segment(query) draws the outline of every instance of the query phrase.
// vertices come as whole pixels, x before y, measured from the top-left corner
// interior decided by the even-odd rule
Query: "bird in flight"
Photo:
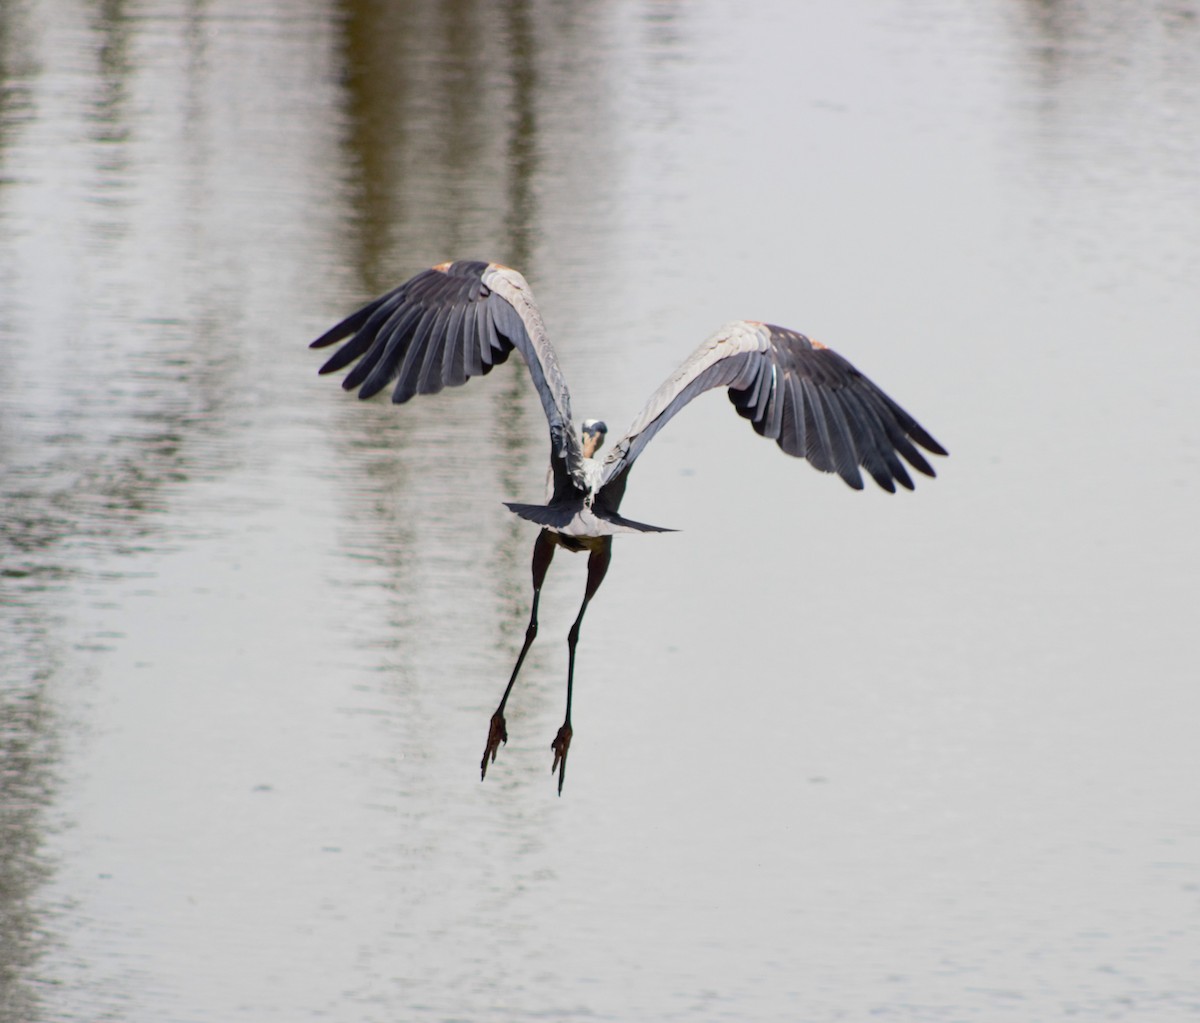
[[[574,426],[569,393],[528,283],[517,270],[495,263],[462,260],[433,266],[363,307],[310,343],[314,349],[346,341],[318,370],[324,375],[355,364],[341,385],[366,400],[394,382],[390,400],[401,405],[417,394],[431,394],[488,373],[516,348],[524,359],[548,421],[551,449],[547,500],[541,504],[505,503],[513,513],[542,527],[533,548],[531,614],[524,641],[498,707],[491,718],[481,768],[481,779],[507,737],[504,709],[537,630],[540,591],[556,549],[589,553],[584,598],[568,635],[569,654],[565,718],[551,745],[560,796],[572,737],[571,708],[576,647],[583,618],[609,567],[614,535],[671,531],[625,518],[619,512],[631,468],[644,447],[679,410],[704,391],[724,386],[739,415],[750,420],[755,431],[824,473],[835,472],[853,489],[863,489],[862,469],[885,491],[914,487],[904,463],[930,478],[936,473],[918,448],[941,456],[948,453],[917,421],[838,353],[796,331],[748,319],[727,323],[700,345],[658,389],[624,435],[600,458],[608,426],[593,418]]]

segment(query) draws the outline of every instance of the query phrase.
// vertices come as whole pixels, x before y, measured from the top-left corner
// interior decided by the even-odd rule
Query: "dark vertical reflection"
[[[343,118],[341,143],[349,217],[342,256],[351,273],[347,306],[390,288],[423,265],[442,260],[449,240],[461,234],[466,207],[457,191],[444,196],[441,186],[461,175],[468,160],[466,137],[487,132],[487,122],[473,123],[486,88],[479,75],[482,66],[470,43],[476,29],[464,3],[391,3],[372,0],[344,0],[340,5]],[[363,480],[373,500],[353,499],[346,515],[357,524],[343,539],[351,556],[384,564],[393,598],[388,635],[371,641],[388,648],[415,627],[409,578],[421,512],[406,507],[418,488],[401,453],[409,449],[414,417],[343,399],[331,388],[330,401],[336,403],[342,435],[339,444],[349,462],[351,478]],[[423,234],[420,217],[435,209],[437,230]],[[407,689],[407,666],[400,667],[402,686]]]
[[[52,938],[42,893],[55,868],[46,851],[54,820],[60,762],[78,722],[65,722],[51,693],[68,689],[80,673],[71,652],[81,646],[81,636],[68,634],[63,607],[81,583],[97,580],[107,559],[137,554],[161,537],[170,493],[196,471],[189,439],[233,427],[221,413],[229,362],[220,349],[237,343],[227,315],[219,331],[201,319],[190,330],[187,289],[175,288],[181,244],[172,224],[150,223],[138,208],[168,190],[177,168],[164,159],[165,143],[148,129],[130,94],[144,69],[133,58],[138,32],[171,31],[171,21],[134,18],[122,0],[109,0],[78,13],[57,5],[51,21],[75,45],[47,54],[31,24],[35,7],[0,4],[0,225],[16,224],[0,247],[0,582],[0,1023],[35,1021],[47,986],[36,974]],[[142,244],[166,254],[148,275],[131,262]],[[53,182],[64,182],[47,226],[42,219]],[[169,93],[156,106],[172,113]],[[43,138],[70,141],[50,148]],[[206,292],[205,309],[219,304]]]
[[[1036,101],[1032,108],[1043,118],[1047,138],[1068,146],[1080,127],[1107,126],[1113,133],[1129,112],[1169,113],[1172,106],[1194,95],[1195,72],[1200,59],[1200,11],[1187,4],[1171,5],[1117,0],[1083,3],[1078,0],[1025,0],[1017,8],[1016,36],[1023,45]],[[1146,103],[1156,93],[1157,104]]]
[[[0,5],[0,83],[4,84],[0,92],[0,190],[7,186],[14,171],[9,165],[9,142],[21,122],[27,119],[32,112],[31,92],[28,80],[33,70],[28,64],[28,40],[25,36],[30,27],[24,6],[18,3]],[[0,308],[0,317],[5,314]]]
[[[353,233],[357,241],[355,262],[365,291],[373,293],[388,286],[391,276],[383,263],[387,256],[391,225],[402,220],[407,206],[389,162],[389,146],[403,146],[408,140],[407,124],[395,111],[407,102],[408,53],[393,49],[411,36],[406,30],[412,18],[412,5],[381,2],[342,2],[342,58],[346,125],[343,146],[352,198]]]
[[[0,811],[0,1023],[25,1023],[38,1017],[39,998],[31,977],[46,944],[45,931],[40,925],[36,895],[52,871],[43,851],[47,809],[55,792],[56,733],[45,684],[55,671],[54,622],[45,594],[60,587],[62,570],[38,554],[63,533],[31,485],[12,480],[7,469],[19,453],[19,437],[11,402],[0,400]],[[8,220],[6,199],[13,180],[20,172],[12,152],[32,114],[37,68],[29,53],[27,9],[18,4],[0,6],[0,232]],[[15,269],[0,262],[0,343],[4,352],[16,334]],[[0,394],[11,384],[5,369],[0,368]],[[2,358],[0,367],[11,367],[13,359]]]
[[[17,3],[0,5],[0,230],[4,229],[8,217],[6,199],[21,171],[13,151],[23,126],[29,122],[34,113],[33,84],[36,78],[36,68],[30,54],[32,23],[25,5]],[[0,261],[0,337],[12,331],[16,316],[15,269]],[[12,435],[8,430],[0,429],[0,457],[4,453]],[[0,389],[4,384],[9,367],[0,361]],[[0,404],[0,428],[3,424],[4,407]]]
[[[93,27],[97,40],[97,89],[94,97],[91,118],[93,125],[93,141],[97,143],[118,143],[128,141],[130,128],[124,113],[128,98],[128,79],[131,69],[128,57],[130,26],[124,17],[125,3],[121,0],[104,0],[98,7],[93,17]],[[111,174],[120,174],[128,165],[127,160],[106,166]]]
[[[538,232],[539,92],[545,86],[539,66],[544,57],[535,7],[525,0],[503,4],[470,0],[394,5],[367,1],[342,3],[345,116],[343,144],[351,218],[344,252],[357,277],[356,299],[379,293],[426,264],[450,258],[490,258],[516,266],[535,279]],[[471,495],[474,503],[520,494],[530,458],[541,455],[542,431],[530,421],[531,395],[526,369],[515,358],[483,382],[474,382],[436,409],[417,403],[382,415],[347,402],[340,413],[348,449],[379,486],[404,496],[399,507],[388,513],[381,542],[397,581],[409,574],[415,540],[421,524],[421,481],[411,478],[404,456],[418,423],[437,415],[436,433],[453,444],[481,414],[501,428],[472,431],[495,450],[475,450],[472,457],[498,466],[495,495]],[[517,521],[505,523],[503,538],[485,564],[502,602],[502,628],[510,633],[523,629],[528,600],[523,563],[530,538]],[[400,608],[393,624],[399,634],[409,619]]]
[[[533,186],[538,170],[538,148],[539,142],[536,101],[539,84],[538,79],[536,43],[529,4],[525,1],[506,5],[507,29],[506,37],[510,56],[511,110],[507,119],[507,194],[504,221],[505,251],[500,258],[512,265],[521,268],[531,266],[536,236],[536,209]]]
[[[53,654],[47,643],[47,622],[35,605],[14,603],[5,610],[6,627],[0,642],[0,656],[7,662],[40,665],[24,683],[7,677],[0,691],[0,1023],[26,1023],[38,1017],[37,986],[31,982],[32,973],[47,943],[36,895],[52,872],[43,850],[46,827],[45,816],[55,792],[54,765],[58,758],[56,724],[45,693],[45,682],[54,672]]]
[[[507,205],[504,221],[505,242],[503,261],[535,277],[536,207],[533,188],[538,169],[538,132],[536,102],[538,84],[534,32],[528,3],[518,2],[507,7],[507,39],[511,60],[511,108],[507,152]],[[497,432],[499,477],[503,494],[518,495],[533,453],[529,437],[534,434],[527,417],[529,383],[524,374],[513,373],[498,398],[498,408],[506,429]],[[518,519],[509,518],[502,543],[495,550],[491,565],[501,598],[500,627],[510,647],[521,639],[531,597],[528,575],[518,570],[522,554],[531,549],[529,531]]]
[[[1077,246],[1081,254],[1108,245],[1118,225],[1145,245],[1145,251],[1178,253],[1164,262],[1165,277],[1172,285],[1190,289],[1199,269],[1188,244],[1174,244],[1200,228],[1195,199],[1194,170],[1200,160],[1200,137],[1193,128],[1200,114],[1200,13],[1194,5],[1102,0],[1091,4],[1064,0],[1024,0],[1014,33],[1023,50],[1022,75],[1016,79],[1021,96],[1023,142],[1035,158],[1028,186],[1055,197],[1046,231]],[[1167,216],[1163,196],[1172,197],[1176,206]]]
[[[462,250],[475,248],[492,215],[492,234],[504,215],[499,209],[505,172],[500,148],[511,129],[501,109],[509,84],[509,55],[494,25],[509,14],[509,6],[470,0],[397,4],[346,0],[340,5],[344,125],[343,146],[351,214],[346,254],[364,290],[373,293],[395,284],[398,276],[429,262],[462,255]]]

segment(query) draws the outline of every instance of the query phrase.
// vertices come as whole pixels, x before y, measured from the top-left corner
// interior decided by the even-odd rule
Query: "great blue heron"
[[[572,736],[571,707],[576,648],[583,616],[608,570],[614,534],[670,531],[626,519],[618,513],[631,468],[644,447],[675,413],[703,391],[723,385],[739,414],[789,455],[805,458],[819,471],[837,473],[851,488],[862,489],[861,466],[885,491],[914,485],[900,458],[926,476],[936,475],[916,445],[941,456],[947,453],[910,415],[836,352],[796,331],[745,319],[726,324],[695,350],[652,396],[645,408],[603,461],[596,457],[608,429],[600,420],[585,420],[577,437],[567,388],[527,281],[513,268],[481,261],[454,261],[430,268],[355,312],[311,344],[317,349],[351,337],[319,370],[328,374],[358,361],[341,385],[366,400],[395,380],[391,401],[398,404],[487,373],[518,349],[532,377],[549,424],[552,456],[547,498],[544,504],[505,503],[516,515],[542,526],[532,553],[532,611],[521,650],[490,725],[481,767],[481,779],[507,737],[504,708],[536,633],[540,592],[556,547],[590,554],[584,598],[568,635],[569,659],[565,719],[551,745],[560,795]]]

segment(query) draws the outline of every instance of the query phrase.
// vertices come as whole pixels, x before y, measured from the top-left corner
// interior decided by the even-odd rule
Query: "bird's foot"
[[[500,745],[507,742],[507,735],[505,719],[501,711],[497,710],[491,718],[487,743],[481,763],[481,780],[485,779],[489,761],[494,763]]]
[[[573,733],[570,724],[564,724],[559,730],[551,746],[554,751],[554,758],[551,773],[558,771],[558,794],[561,795],[564,779],[567,756]]]

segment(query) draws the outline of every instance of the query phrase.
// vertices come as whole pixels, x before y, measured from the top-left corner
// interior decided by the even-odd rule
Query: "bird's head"
[[[596,419],[588,419],[583,422],[581,427],[582,445],[582,453],[585,458],[592,458],[602,445],[607,432],[607,427],[604,422]]]

